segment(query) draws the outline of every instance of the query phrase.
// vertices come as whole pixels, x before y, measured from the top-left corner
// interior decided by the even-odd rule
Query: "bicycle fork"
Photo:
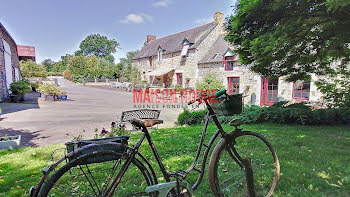
[[[235,148],[228,148],[233,144],[234,146],[235,142],[234,141],[228,144],[230,145],[227,148],[227,150],[232,159],[242,168],[244,168],[246,176],[246,181],[248,192],[249,197],[256,197],[256,196],[254,185],[254,181],[252,165],[251,160],[252,159],[248,158],[242,159],[239,155]]]
[[[249,197],[254,197],[256,196],[254,187],[254,183],[253,172],[251,163],[251,159],[249,158],[245,158],[244,161],[245,170],[246,176],[246,180],[248,191]]]

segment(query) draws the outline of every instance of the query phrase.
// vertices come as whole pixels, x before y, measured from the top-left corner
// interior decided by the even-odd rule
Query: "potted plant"
[[[11,93],[10,98],[11,98],[11,102],[16,102],[17,104],[20,100],[24,100],[23,98],[24,94],[30,91],[30,88],[28,82],[24,81],[18,81],[10,84],[10,89]]]
[[[31,83],[32,91],[36,92],[37,90],[40,86],[41,84],[42,86],[42,82],[38,81],[37,81],[33,83]]]
[[[21,144],[21,135],[12,136],[8,136],[6,135],[2,137],[0,137],[0,150],[3,149],[12,149],[10,150],[17,148],[19,148]]]
[[[63,101],[67,100],[67,92],[66,91],[62,91],[62,90],[58,93],[57,97],[59,97],[57,98]]]
[[[44,94],[45,94],[45,100],[48,101],[54,101],[56,100],[56,96],[59,95],[60,91],[60,89],[58,89],[55,85],[51,84],[43,84],[45,85],[41,85],[38,89],[38,91]]]

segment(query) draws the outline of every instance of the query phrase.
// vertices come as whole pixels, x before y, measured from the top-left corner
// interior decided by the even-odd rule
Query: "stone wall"
[[[261,95],[261,86],[262,80],[261,76],[249,70],[249,67],[240,66],[234,67],[232,71],[224,71],[224,63],[207,63],[203,64],[199,64],[199,76],[198,80],[202,80],[208,72],[212,72],[216,74],[219,80],[221,80],[225,88],[228,89],[228,77],[239,77],[240,81],[239,93],[242,93],[244,96],[244,103],[247,105],[255,104],[253,105],[260,105]],[[292,95],[293,87],[293,83],[286,81],[284,77],[280,77],[278,81],[278,97],[282,100],[298,102],[301,100],[293,99]],[[310,95],[309,102],[322,102],[322,94],[317,88],[314,81],[318,80],[317,76],[313,75],[312,78],[310,88]],[[255,99],[252,99],[252,95],[255,95]]]
[[[163,59],[159,62],[157,56],[152,56],[152,67],[150,67],[149,58],[143,58],[133,61],[132,66],[138,67],[141,73],[145,74],[158,68],[170,68],[174,69],[179,73],[183,73],[183,87],[193,87],[194,89],[196,83],[199,76],[198,62],[202,59],[209,49],[219,36],[219,35],[223,33],[224,29],[223,23],[219,23],[216,27],[209,32],[204,32],[199,38],[208,34],[205,38],[196,49],[189,49],[187,57],[181,57],[181,51],[176,52],[172,53],[163,53]],[[172,86],[175,86],[177,84],[176,75],[175,73],[172,77]],[[143,79],[148,80],[147,77],[143,76]],[[188,84],[185,84],[187,80]]]
[[[12,66],[15,68],[19,69],[19,61],[17,53],[16,45],[8,35],[5,30],[0,27],[0,93],[2,98],[4,98],[8,97],[8,94],[6,84],[4,80],[5,78],[5,62],[4,55],[2,38],[10,45],[11,49],[12,57],[11,55],[12,61]],[[12,73],[12,77],[14,74],[15,73]],[[15,81],[14,77],[13,80],[14,81]]]

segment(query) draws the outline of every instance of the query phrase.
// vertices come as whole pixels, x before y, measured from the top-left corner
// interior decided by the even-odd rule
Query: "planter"
[[[21,95],[10,95],[11,102],[18,103],[21,99]]]
[[[45,101],[48,101],[53,102],[57,99],[56,98],[55,99],[56,95],[45,95]]]
[[[67,95],[61,95],[60,98],[60,100],[64,101],[67,100]]]
[[[10,150],[17,148],[19,148],[21,144],[21,135],[17,135],[17,136],[0,137],[0,150],[3,149],[12,149]]]

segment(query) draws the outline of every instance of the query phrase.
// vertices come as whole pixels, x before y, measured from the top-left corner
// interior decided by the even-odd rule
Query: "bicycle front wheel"
[[[253,175],[249,177],[253,179],[255,194],[257,196],[271,196],[276,187],[280,172],[280,167],[278,158],[273,148],[266,138],[256,133],[250,132],[238,132],[230,140],[223,138],[217,145],[214,150],[210,159],[209,170],[209,180],[212,191],[216,197],[233,196],[248,196],[249,191],[247,185],[246,168],[244,162],[246,159],[250,159]]]
[[[112,184],[113,180],[120,179],[120,181],[115,190],[112,196],[126,196],[130,197],[143,196],[150,196],[144,192],[145,188],[150,185],[153,185],[153,179],[145,166],[137,159],[133,159],[123,176],[118,177],[118,173],[122,167],[126,160],[126,159],[114,152],[110,151],[99,151],[84,155],[66,164],[53,174],[42,187],[38,195],[42,197],[51,196],[72,196],[76,197],[99,196],[106,196],[108,192],[108,188]],[[113,157],[120,157],[120,159],[96,163],[88,162],[98,157],[112,158]]]

